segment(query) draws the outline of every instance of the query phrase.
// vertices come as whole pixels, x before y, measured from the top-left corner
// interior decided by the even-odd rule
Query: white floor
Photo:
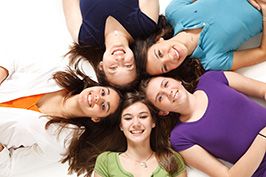
[[[40,1],[36,0],[2,0],[0,3],[0,20],[1,24],[0,31],[0,57],[20,57],[21,59],[29,57],[33,59],[44,59],[48,57],[62,57],[67,52],[69,44],[71,43],[71,39],[66,27],[61,4],[61,0],[44,0]],[[67,177],[66,173],[67,165],[53,164],[54,165],[43,167],[42,169],[26,174],[22,174],[15,177],[31,177],[35,176],[44,177],[52,176],[61,177]],[[266,62],[254,66],[237,71],[247,76],[266,82]],[[241,47],[251,47],[259,44],[260,36],[257,36],[249,41]],[[165,7],[170,0],[160,0],[161,6],[161,12],[163,12]],[[195,173],[188,175],[191,177],[200,177],[199,173]],[[263,104],[266,106],[266,102],[259,102]]]

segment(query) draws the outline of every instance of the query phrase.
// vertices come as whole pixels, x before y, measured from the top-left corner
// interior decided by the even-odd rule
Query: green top
[[[125,170],[122,166],[118,157],[120,153],[116,152],[113,152],[107,151],[102,153],[97,157],[97,158],[94,170],[95,172],[103,177],[111,177],[115,176],[124,177],[134,177],[131,173]],[[177,153],[175,153],[177,162],[179,168],[178,171],[172,176],[177,176],[181,173],[186,169],[186,167],[181,156]],[[166,170],[160,166],[158,166],[154,171],[151,176],[154,177],[168,177],[170,176]]]

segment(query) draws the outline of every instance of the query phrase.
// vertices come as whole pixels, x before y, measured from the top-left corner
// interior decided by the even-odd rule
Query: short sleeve
[[[223,71],[209,71],[205,73],[200,77],[200,81],[199,81],[197,89],[201,89],[204,90],[205,85],[210,83],[214,83],[216,82],[221,83],[227,85],[229,85],[229,83]]]
[[[190,4],[194,1],[192,0],[172,0],[167,6],[165,11],[166,17],[170,17],[168,16],[172,14],[176,11],[179,11],[180,8]]]
[[[94,169],[94,171],[98,174],[103,177],[105,177],[109,176],[108,173],[108,154],[110,154],[110,152],[104,152],[100,154],[97,158],[96,163]]]
[[[184,172],[186,170],[186,166],[182,157],[179,153],[175,153],[175,156],[178,167],[178,171],[172,176],[177,176]]]
[[[231,52],[217,54],[211,57],[210,56],[206,56],[206,61],[202,60],[202,64],[206,71],[207,70],[231,70],[232,66],[233,58],[233,51],[229,51]]]
[[[178,127],[180,126],[176,126],[172,131],[171,133],[170,140],[172,146],[174,150],[178,152],[189,148],[193,146],[194,144],[186,134],[185,136],[185,131],[183,131],[183,130]]]

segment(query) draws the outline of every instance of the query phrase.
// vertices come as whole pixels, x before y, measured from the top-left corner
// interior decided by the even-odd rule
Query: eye
[[[158,97],[158,101],[161,102],[163,100],[163,96],[161,95],[159,96]]]
[[[101,105],[101,110],[105,111],[106,109],[106,103],[104,101]]]
[[[127,64],[129,65],[125,65],[127,69],[128,68],[130,68],[134,65],[130,64]]]
[[[159,49],[158,51],[158,55],[159,57],[163,57],[163,55],[161,51]]]
[[[168,72],[168,69],[166,65],[164,63],[163,68],[164,73],[165,72]]]
[[[114,71],[115,70],[119,67],[117,66],[110,66],[109,69]]]
[[[126,116],[122,118],[127,121],[128,121],[132,119],[132,117],[130,116]]]
[[[139,117],[140,119],[144,119],[148,117],[148,115],[140,115]]]
[[[106,95],[106,91],[103,89],[101,89],[101,93],[100,91],[101,96],[105,96]]]

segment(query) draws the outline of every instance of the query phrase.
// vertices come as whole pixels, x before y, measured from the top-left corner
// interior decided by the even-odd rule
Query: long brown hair
[[[142,76],[142,80],[150,76],[149,75],[146,71],[147,59],[147,52],[150,47],[157,42],[160,38],[164,38],[165,40],[169,39],[173,37],[174,33],[172,26],[167,22],[166,18],[162,15],[160,15],[158,23],[158,27],[157,31],[152,34],[145,40],[136,40],[133,46],[133,50],[135,57],[136,61],[136,65],[138,65],[140,69],[139,68],[140,75]],[[177,75],[181,76],[183,81],[190,82],[196,80],[197,80],[198,76],[202,75],[204,72],[204,70],[199,60],[194,58],[193,59],[189,58],[186,58],[182,64],[177,68],[169,72],[170,75],[173,76]]]
[[[52,124],[59,124],[59,133],[65,128],[67,128],[69,124],[76,125],[75,128],[71,127],[74,131],[73,136],[67,149],[66,153],[64,154],[61,162],[63,163],[68,162],[69,166],[69,173],[75,172],[79,175],[84,174],[84,176],[90,176],[91,172],[92,172],[97,155],[104,151],[108,146],[108,141],[110,141],[110,136],[113,130],[117,124],[120,113],[120,107],[118,106],[117,110],[113,113],[109,115],[97,123],[93,122],[90,117],[66,117],[68,118],[63,117],[47,116],[50,120],[47,122],[46,127],[47,129]],[[70,97],[79,93],[86,88],[94,86],[99,86],[99,84],[91,79],[80,71],[79,69],[75,70],[75,71],[69,68],[67,71],[62,71],[55,73],[53,77],[58,85],[62,86],[66,91],[65,99]],[[120,97],[120,102],[122,100]]]
[[[178,165],[175,156],[174,152],[170,147],[169,137],[171,129],[174,127],[178,119],[166,119],[160,118],[158,117],[158,113],[154,107],[145,99],[144,95],[140,92],[129,92],[124,95],[124,100],[121,107],[121,111],[128,107],[137,102],[141,102],[145,104],[147,106],[156,125],[152,130],[150,140],[151,147],[152,149],[155,153],[159,163],[168,173],[172,175],[178,171]],[[126,151],[127,147],[126,139],[124,134],[117,128],[118,131],[116,131],[117,135],[116,137],[121,140],[120,145],[120,147],[114,148],[111,150],[114,151],[121,152]],[[117,126],[119,125],[121,120],[121,116],[120,115],[119,123]],[[116,141],[113,141],[114,146],[116,145]]]
[[[89,61],[89,62],[95,70],[97,69],[98,65],[102,60],[105,49],[103,48],[88,46],[84,45],[80,45],[76,43],[74,43],[70,46],[70,50],[66,54],[65,56],[69,58],[70,64],[71,65],[75,66],[75,69],[77,69],[78,64],[81,60],[82,59]]]

